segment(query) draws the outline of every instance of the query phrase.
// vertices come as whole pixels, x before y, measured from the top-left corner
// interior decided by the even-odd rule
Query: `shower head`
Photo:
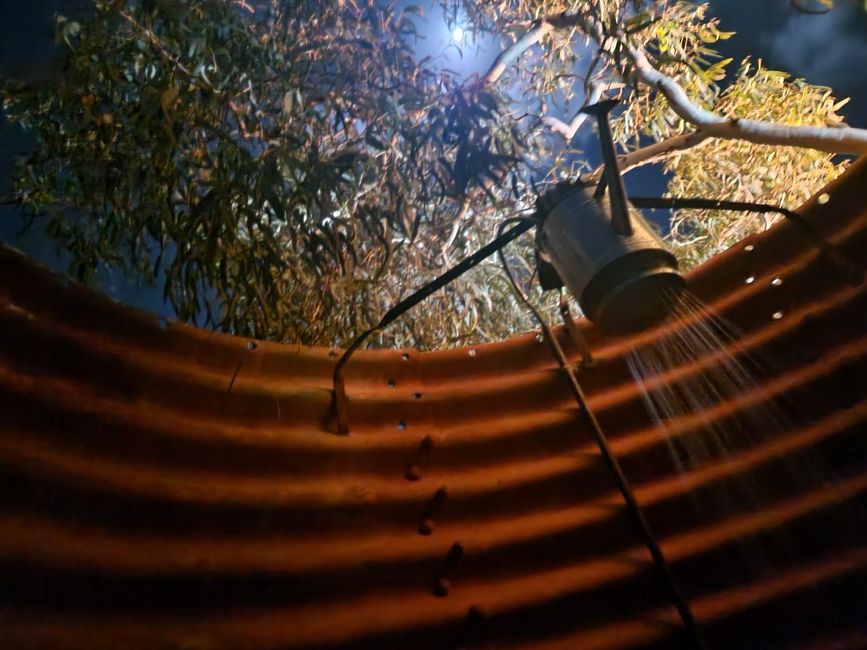
[[[583,108],[584,112],[596,117],[604,165],[603,174],[594,191],[586,184],[562,184],[538,201],[539,219],[544,224],[537,232],[537,255],[540,261],[540,278],[545,289],[565,284],[578,301],[586,316],[608,331],[627,332],[645,328],[664,318],[674,305],[674,298],[685,286],[675,258],[656,233],[627,199],[608,119],[609,112],[618,104],[618,100],[608,99]],[[545,268],[544,261],[554,267]]]
[[[630,227],[627,235],[614,227],[612,215],[605,197],[595,197],[592,186],[580,185],[559,189],[540,203],[540,216],[542,223],[537,235],[537,251],[541,262],[551,264],[541,275],[548,288],[565,285],[577,300],[586,316],[607,331],[622,333],[644,329],[664,319],[671,311],[675,297],[685,286],[675,258],[652,228],[634,207],[626,205]]]

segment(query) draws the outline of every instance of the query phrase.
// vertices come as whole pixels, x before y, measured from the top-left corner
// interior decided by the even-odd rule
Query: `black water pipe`
[[[506,232],[498,235],[494,240],[468,257],[391,308],[386,313],[375,326],[356,337],[338,361],[333,372],[333,403],[337,418],[338,431],[339,435],[348,435],[349,427],[345,389],[344,369],[352,355],[368,337],[387,326],[433,293],[451,282],[536,225],[535,221],[528,218],[517,217],[504,221],[502,225],[517,222],[515,226]]]

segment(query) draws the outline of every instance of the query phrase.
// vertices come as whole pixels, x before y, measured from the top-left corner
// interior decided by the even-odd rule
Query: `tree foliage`
[[[490,239],[498,221],[532,207],[534,189],[590,170],[568,140],[549,128],[552,121],[569,122],[593,89],[624,99],[627,106],[615,122],[615,136],[626,153],[689,131],[659,89],[641,85],[628,47],[639,48],[698,105],[727,115],[834,125],[841,122],[831,92],[746,63],[731,87],[719,90],[728,62],[719,60],[711,46],[727,36],[700,4],[639,0],[503,0],[481,3],[457,0],[440,3],[447,17],[475,38],[499,41],[506,52],[487,74],[465,78],[448,68],[441,57],[418,57],[416,41],[428,27],[420,6],[376,0],[312,1],[118,0],[96,2],[94,14],[82,23],[59,18],[58,35],[69,51],[65,74],[58,88],[32,87],[5,80],[2,89],[7,116],[34,131],[38,146],[17,168],[16,198],[31,218],[44,220],[47,231],[72,254],[72,273],[87,279],[101,263],[112,264],[144,282],[162,282],[178,317],[239,334],[311,344],[344,344],[405,295]],[[673,152],[666,163],[675,193],[795,203],[840,170],[828,153],[768,149],[727,139],[705,143],[694,152]],[[379,343],[432,347],[499,338],[532,326],[491,262],[435,296],[380,337]],[[756,220],[691,213],[675,217],[673,236],[689,262],[698,262],[740,236],[766,225]],[[510,258],[528,285],[533,272],[527,243],[511,248]],[[531,53],[515,48],[535,28],[539,35]]]
[[[773,147],[734,140],[715,142],[709,159],[706,147],[675,154],[665,162],[665,169],[673,174],[668,189],[675,196],[697,196],[773,204],[782,207],[797,207],[846,168],[846,162],[835,162],[833,155],[813,150]],[[724,115],[735,118],[758,118],[785,124],[840,125],[842,121],[838,111],[848,100],[835,101],[830,89],[808,84],[800,79],[790,79],[789,74],[764,68],[761,64],[744,60],[733,83],[716,99],[715,108]],[[776,219],[766,215],[711,211],[684,211],[675,213],[672,223],[671,239],[681,259],[688,267],[701,262],[749,235],[766,229]]]

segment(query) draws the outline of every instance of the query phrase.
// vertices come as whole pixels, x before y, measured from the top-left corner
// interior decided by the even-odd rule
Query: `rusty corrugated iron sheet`
[[[334,436],[329,382],[337,351],[249,341],[165,322],[111,302],[3,248],[0,261],[0,648],[669,648],[684,643],[679,622],[548,347],[530,334],[495,344],[441,352],[369,351],[356,355],[346,373],[352,436]],[[627,340],[607,338],[583,321],[598,367],[580,372],[581,381],[712,648],[867,648],[867,549],[863,519],[867,482],[867,291],[840,278],[799,230],[785,223],[732,249],[690,275],[690,289],[741,331],[730,352],[766,365],[756,384],[669,423],[667,433],[651,421],[624,361],[629,348],[662,336],[660,331]],[[862,161],[801,211],[859,262],[867,250],[867,163]],[[714,423],[726,431],[746,409],[774,402],[779,425],[701,464],[678,472],[667,436],[689,443]],[[661,382],[710,371],[729,357],[673,365]]]

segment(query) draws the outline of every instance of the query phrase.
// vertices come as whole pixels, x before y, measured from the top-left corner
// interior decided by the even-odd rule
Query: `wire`
[[[842,271],[850,283],[857,286],[863,281],[864,271],[854,260],[839,247],[825,238],[816,225],[805,216],[788,209],[768,204],[700,198],[664,197],[629,197],[629,201],[637,208],[656,209],[709,209],[716,210],[780,214],[800,228],[803,233],[820,248],[830,262]]]
[[[352,355],[371,335],[384,328],[436,291],[450,283],[502,248],[537,224],[537,220],[526,217],[511,217],[500,223],[497,230],[497,236],[494,240],[419,289],[387,311],[375,326],[365,331],[355,338],[336,364],[333,373],[333,404],[337,419],[337,427],[339,435],[348,435],[349,428],[345,389],[344,369]],[[513,223],[519,223],[505,234],[502,228]]]

